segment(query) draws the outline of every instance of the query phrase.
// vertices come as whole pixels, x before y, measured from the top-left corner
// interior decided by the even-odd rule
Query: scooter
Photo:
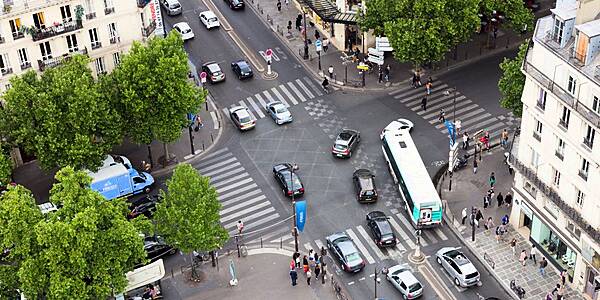
[[[514,279],[510,281],[510,286],[511,290],[512,290],[516,293],[519,298],[519,299],[523,299],[525,296],[525,290],[520,286],[516,285],[516,284]]]
[[[468,157],[466,154],[461,158],[459,158],[457,162],[454,166],[453,168],[453,172],[461,169],[467,166],[468,162]]]

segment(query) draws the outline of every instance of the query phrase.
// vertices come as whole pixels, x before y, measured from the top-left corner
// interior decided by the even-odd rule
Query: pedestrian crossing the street
[[[293,106],[324,95],[321,87],[308,77],[304,77],[301,79],[299,78],[262,91],[250,97],[238,101],[240,106],[247,108],[251,115],[257,120],[266,117],[265,107],[267,103],[274,101],[280,101],[287,107]],[[222,110],[225,116],[229,116],[229,108],[235,105],[231,105],[230,107],[224,108]]]
[[[222,205],[220,213],[221,223],[231,236],[237,234],[237,221],[241,219],[244,224],[244,231],[250,238],[253,234],[269,234],[272,236],[281,234],[281,230],[273,231],[282,227],[277,225],[282,222],[282,219],[260,188],[235,156],[226,148],[222,148],[202,158],[200,162],[195,165],[201,175],[210,177],[211,185],[217,190],[218,198]]]
[[[507,117],[503,115],[492,115],[476,103],[445,83],[436,80],[430,93],[427,97],[426,111],[422,107],[422,100],[426,95],[426,91],[424,87],[416,88],[409,86],[394,90],[388,93],[394,99],[405,105],[411,110],[431,124],[444,135],[448,135],[448,132],[443,123],[439,120],[440,114],[440,110],[444,109],[446,120],[452,120],[454,113],[456,116],[456,120],[460,120],[461,126],[460,132],[468,132],[471,138],[477,138],[482,136],[485,131],[489,132],[491,140],[499,139],[503,129],[513,127],[517,122],[511,116]],[[470,146],[469,153],[473,153],[475,142],[470,142]],[[462,139],[459,135],[456,140],[461,143]],[[479,137],[473,135],[479,133]]]

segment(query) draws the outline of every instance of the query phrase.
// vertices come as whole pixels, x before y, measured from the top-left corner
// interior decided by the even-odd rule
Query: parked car
[[[239,60],[231,63],[231,66],[232,70],[240,80],[245,79],[252,78],[253,76],[253,72],[249,64],[244,60]]]
[[[220,27],[220,24],[217,17],[214,12],[210,11],[204,11],[199,14],[199,18],[202,24],[208,29],[214,28],[216,27]]]
[[[234,106],[229,109],[230,118],[236,127],[237,128],[242,131],[249,130],[255,128],[256,121],[250,114],[247,108],[242,106]]]
[[[236,9],[244,9],[245,5],[244,1],[242,0],[225,0],[225,2],[227,2],[230,8],[235,10]]]
[[[376,188],[374,180],[374,176],[370,170],[366,169],[357,169],[353,174],[353,181],[356,195],[358,202],[363,203],[367,203],[376,202],[378,198],[378,194]]]
[[[181,5],[178,0],[160,0],[160,3],[166,12],[169,16],[177,15],[182,13],[182,9]]]
[[[407,119],[401,118],[398,119],[393,121],[386,126],[382,131],[380,135],[380,139],[382,139],[385,132],[391,130],[407,130],[411,132],[414,126],[413,122]]]
[[[419,280],[414,276],[409,268],[405,266],[400,265],[396,265],[388,268],[388,272],[386,275],[387,280],[391,282],[394,286],[401,294],[403,299],[415,299],[423,295],[423,287]]]
[[[355,273],[361,271],[366,265],[363,259],[351,238],[344,232],[338,232],[326,237],[327,246],[330,251],[340,262],[344,271],[349,272],[353,272]]]
[[[436,253],[436,261],[443,267],[453,280],[456,286],[467,287],[477,284],[480,279],[480,275],[476,268],[464,254],[456,247],[446,247],[439,249]]]
[[[336,139],[332,148],[332,153],[335,157],[346,158],[350,158],[353,152],[358,145],[360,141],[360,132],[356,130],[350,129],[344,129],[337,135]]]
[[[286,196],[291,197],[292,195],[297,196],[303,195],[305,190],[303,185],[296,172],[293,171],[294,167],[289,163],[280,163],[273,166],[273,173],[275,178],[279,184],[282,189],[283,194]]]
[[[129,206],[130,211],[127,216],[129,220],[137,217],[144,214],[147,218],[151,218],[154,213],[156,209],[156,204],[162,199],[157,195],[155,196],[148,196],[143,198],[135,203],[133,203]]]
[[[210,83],[215,83],[220,82],[225,80],[225,75],[220,67],[216,62],[212,61],[206,63],[202,65],[202,71],[207,73],[207,77]]]
[[[274,120],[277,125],[281,125],[285,123],[292,122],[293,120],[291,113],[288,109],[282,102],[278,101],[273,101],[266,105],[265,109],[268,115]]]
[[[144,238],[144,249],[147,254],[147,259],[151,262],[168,255],[172,255],[176,253],[176,248],[166,244],[161,236],[149,236]]]
[[[388,220],[389,218],[383,212],[379,211],[372,211],[367,214],[366,217],[367,224],[370,229],[373,238],[378,247],[393,247],[396,245],[397,241],[395,234]]]
[[[173,29],[177,31],[181,36],[183,41],[189,40],[194,38],[194,34],[191,28],[188,23],[184,22],[180,22],[173,25]]]

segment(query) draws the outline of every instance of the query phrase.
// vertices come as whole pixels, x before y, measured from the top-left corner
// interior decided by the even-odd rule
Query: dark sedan
[[[232,70],[240,80],[251,78],[253,77],[253,72],[249,64],[244,60],[239,60],[231,63],[231,66]]]
[[[229,6],[230,8],[235,10],[236,9],[244,9],[245,5],[243,0],[225,0],[225,1]]]
[[[376,244],[380,247],[393,247],[396,245],[397,241],[396,237],[392,229],[388,220],[389,218],[383,212],[379,211],[372,211],[366,215],[367,224],[370,229],[371,233]]]
[[[131,219],[135,218],[141,215],[145,215],[147,218],[151,218],[156,209],[156,204],[160,201],[160,197],[156,196],[148,196],[143,198],[139,201],[130,205],[130,211],[127,217]]]
[[[273,173],[281,188],[284,195],[290,197],[293,195],[296,196],[300,196],[304,194],[304,188],[302,183],[297,175],[293,170],[293,166],[288,163],[281,163],[273,166]]]
[[[153,237],[155,236],[149,236],[144,238],[144,249],[147,253],[147,259],[151,262],[168,255],[172,255],[176,253],[176,248],[166,244],[163,239],[159,236]]]
[[[344,271],[349,272],[359,272],[365,267],[365,263],[351,238],[347,236],[345,232],[339,232],[326,237],[327,246],[330,251],[340,262]]]

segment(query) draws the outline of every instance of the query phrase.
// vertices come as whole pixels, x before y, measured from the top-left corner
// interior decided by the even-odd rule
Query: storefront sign
[[[156,26],[154,31],[154,35],[163,37],[165,36],[165,32],[164,30],[162,17],[161,13],[159,0],[154,0],[150,3],[151,17],[154,22],[155,20]]]
[[[387,37],[376,37],[376,49],[379,51],[385,52],[389,52],[393,51],[393,49],[390,44]]]

